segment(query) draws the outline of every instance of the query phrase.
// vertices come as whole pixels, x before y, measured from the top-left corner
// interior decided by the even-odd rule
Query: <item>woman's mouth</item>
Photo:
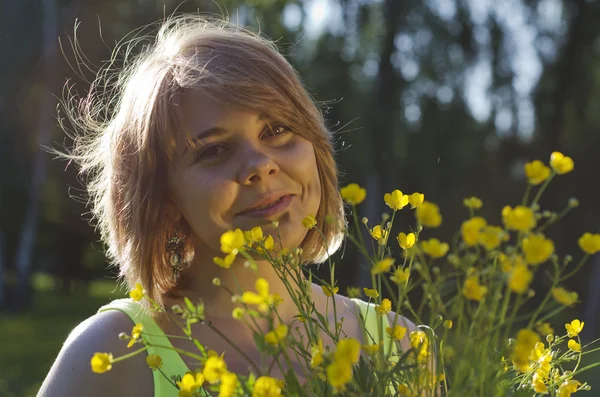
[[[281,197],[275,201],[271,203],[259,206],[243,212],[239,215],[254,217],[268,217],[273,216],[285,211],[289,206],[291,202],[293,195],[286,195]]]

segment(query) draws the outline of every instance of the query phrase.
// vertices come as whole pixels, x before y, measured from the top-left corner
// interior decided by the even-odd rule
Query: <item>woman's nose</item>
[[[251,185],[265,180],[270,177],[277,175],[279,172],[279,167],[276,161],[270,156],[268,154],[258,150],[247,150],[242,154],[241,164],[238,178],[240,183],[243,185]]]

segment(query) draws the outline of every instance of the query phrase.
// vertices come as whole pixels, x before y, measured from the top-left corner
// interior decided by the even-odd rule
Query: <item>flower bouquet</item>
[[[439,208],[420,193],[407,195],[398,190],[385,194],[383,199],[392,212],[376,224],[357,216],[357,207],[365,198],[367,192],[355,183],[343,187],[340,192],[343,199],[352,209],[351,227],[345,229],[347,240],[355,244],[369,266],[371,285],[363,289],[349,287],[346,294],[351,298],[360,298],[370,303],[358,316],[363,332],[363,340],[345,337],[342,325],[343,319],[337,319],[334,295],[340,289],[336,284],[334,263],[329,259],[330,281],[318,279],[301,261],[301,249],[277,249],[278,236],[264,235],[261,228],[227,231],[221,238],[222,257],[215,258],[216,265],[228,268],[239,254],[245,256],[248,271],[254,271],[253,258],[257,255],[269,261],[285,284],[299,311],[292,325],[281,322],[277,308],[282,298],[270,292],[267,280],[257,278],[255,291],[228,291],[239,306],[232,313],[233,318],[252,330],[258,351],[274,360],[272,367],[254,364],[248,375],[234,374],[227,369],[227,358],[196,340],[197,351],[179,353],[193,355],[199,361],[199,368],[171,379],[174,396],[201,396],[211,392],[223,396],[446,396],[511,396],[523,391],[528,395],[568,396],[591,387],[576,380],[578,373],[600,364],[580,365],[582,355],[593,351],[590,344],[583,347],[579,335],[585,324],[575,319],[556,330],[555,315],[578,302],[578,293],[565,290],[562,284],[580,269],[590,255],[600,251],[600,234],[585,233],[578,241],[583,253],[575,266],[571,256],[559,257],[555,252],[554,243],[543,234],[578,204],[573,198],[560,213],[540,209],[539,199],[553,178],[573,171],[573,160],[555,151],[548,166],[538,160],[525,164],[525,172],[528,182],[521,204],[501,209],[501,225],[494,225],[476,214],[483,204],[476,196],[464,200],[468,215],[451,243],[440,241],[431,234],[443,222]],[[92,370],[101,374],[119,362],[147,349],[143,326],[136,325],[130,334],[120,334],[131,345],[143,346],[127,356],[114,357],[109,353],[97,353],[91,360]],[[185,307],[174,306],[171,310],[178,314],[185,334],[192,340],[191,327],[206,325],[203,304],[185,299]],[[319,282],[332,305],[336,324],[330,324],[327,316],[315,310],[310,287],[312,280]],[[534,292],[530,286],[535,277],[546,277],[551,285],[538,305],[530,310]],[[393,229],[397,211],[414,211],[416,223]],[[129,295],[135,300],[148,299],[154,311],[165,310],[148,298],[139,285]],[[303,382],[299,381],[299,372],[285,369],[292,356],[302,364]],[[146,362],[154,371],[161,371],[162,357],[149,355]],[[311,215],[302,220],[305,228],[320,228]],[[255,324],[258,318],[267,320],[271,327],[265,333]],[[280,367],[284,377],[278,380],[270,375],[274,365]],[[307,338],[296,338],[292,328],[301,328]],[[324,348],[323,335],[335,343]],[[408,318],[417,325],[411,328],[403,318]],[[327,222],[342,221],[328,217]]]

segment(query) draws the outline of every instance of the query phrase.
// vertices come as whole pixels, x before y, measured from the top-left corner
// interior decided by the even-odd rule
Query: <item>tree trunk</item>
[[[46,176],[46,165],[47,155],[41,148],[50,144],[52,135],[54,102],[52,94],[56,81],[58,26],[58,16],[56,0],[42,0],[43,16],[42,41],[44,70],[43,85],[43,92],[40,98],[40,115],[37,140],[34,157],[26,213],[21,232],[16,258],[17,284],[15,290],[14,299],[11,303],[13,310],[18,311],[29,305],[30,291],[30,280],[33,254],[39,221],[40,205],[39,199]]]

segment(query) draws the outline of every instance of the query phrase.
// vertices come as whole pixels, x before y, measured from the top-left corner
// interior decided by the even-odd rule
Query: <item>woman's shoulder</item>
[[[93,355],[98,352],[112,353],[115,358],[133,351],[126,347],[126,343],[118,338],[120,332],[129,331],[132,326],[132,321],[128,315],[118,310],[106,310],[95,314],[78,324],[70,333],[66,339],[39,392],[37,397],[47,397],[73,395],[104,396],[110,393],[113,397],[138,395],[152,396],[153,382],[152,374],[147,365],[145,359],[146,354],[142,353],[131,358],[118,363],[118,371],[112,370],[102,374],[92,372],[90,361]],[[130,380],[136,378],[136,383]]]

